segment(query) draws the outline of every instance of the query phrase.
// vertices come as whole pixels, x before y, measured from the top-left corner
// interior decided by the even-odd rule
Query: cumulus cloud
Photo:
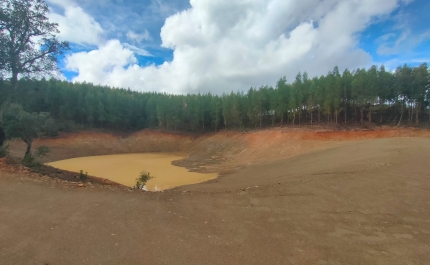
[[[101,46],[99,49],[88,52],[83,52],[75,53],[71,56],[67,56],[65,62],[66,68],[72,71],[79,71],[79,76],[75,78],[75,81],[82,81],[93,82],[98,84],[102,84],[106,83],[110,84],[114,81],[110,79],[116,71],[123,70],[123,66],[134,64],[137,62],[132,51],[123,47],[118,40],[112,40]]]
[[[60,14],[53,12],[49,14],[49,19],[54,22],[58,23],[60,32],[58,36],[62,39],[78,44],[85,45],[97,45],[102,42],[102,38],[103,30],[99,23],[95,21],[95,19],[84,11],[83,9],[72,2],[65,0],[50,0],[50,2],[60,6],[64,10],[64,14]]]
[[[75,81],[89,81],[95,83],[147,91],[164,91],[173,93],[202,92],[210,92],[219,93],[246,89],[266,84],[274,84],[277,79],[284,75],[291,81],[299,71],[308,71],[310,76],[324,74],[336,65],[341,69],[368,66],[372,61],[371,55],[358,48],[358,34],[371,24],[375,19],[390,13],[398,6],[400,0],[353,0],[349,1],[333,0],[236,0],[190,0],[191,8],[175,14],[167,18],[161,32],[162,46],[173,50],[173,60],[159,65],[139,66],[129,46],[123,45],[118,41],[111,41],[92,52],[74,54],[68,57],[66,67],[79,73]]]

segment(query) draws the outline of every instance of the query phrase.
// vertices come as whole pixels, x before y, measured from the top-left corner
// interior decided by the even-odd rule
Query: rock
[[[80,187],[85,187],[85,185],[81,183],[76,186]]]

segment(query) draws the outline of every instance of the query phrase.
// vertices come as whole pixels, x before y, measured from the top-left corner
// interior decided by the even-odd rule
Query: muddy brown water
[[[143,154],[127,154],[99,156],[83,157],[70,159],[47,163],[47,165],[64,170],[75,172],[82,170],[89,175],[107,179],[131,187],[136,184],[136,179],[142,171],[148,172],[155,177],[147,182],[146,186],[149,191],[159,191],[169,189],[180,186],[199,183],[217,178],[217,174],[206,174],[191,172],[184,168],[172,165],[172,161],[178,160],[186,158],[186,155],[179,154],[159,153],[145,153]]]

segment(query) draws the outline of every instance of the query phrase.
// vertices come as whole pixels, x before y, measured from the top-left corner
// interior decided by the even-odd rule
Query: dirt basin
[[[412,129],[336,132],[286,129],[247,133],[226,132],[198,137],[158,134],[154,132],[143,132],[134,138],[117,136],[96,139],[98,134],[84,135],[63,135],[56,139],[41,139],[36,143],[51,146],[51,161],[67,158],[92,155],[104,155],[111,152],[132,153],[138,150],[142,152],[177,152],[188,150],[191,156],[173,163],[195,171],[206,172],[224,172],[220,177],[203,183],[178,187],[164,192],[142,192],[121,187],[90,185],[65,185],[55,179],[42,177],[23,171],[6,170],[0,166],[0,264],[20,264],[108,264],[285,264],[324,265],[339,264],[358,265],[367,264],[390,265],[430,265],[430,177],[428,166],[430,159],[430,146],[429,131]],[[16,154],[24,151],[20,148],[12,149]]]

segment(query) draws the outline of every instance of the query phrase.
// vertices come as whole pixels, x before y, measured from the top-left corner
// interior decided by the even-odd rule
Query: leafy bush
[[[61,123],[58,128],[60,132],[61,131],[66,132],[71,132],[76,131],[76,126],[74,122],[72,121],[65,121]]]
[[[44,157],[48,155],[50,151],[50,148],[46,146],[39,146],[36,151],[36,153],[35,153],[37,157]]]
[[[28,167],[37,167],[41,166],[41,164],[38,160],[38,158],[40,158],[46,156],[50,151],[49,147],[43,146],[41,146],[37,148],[36,152],[25,155],[25,156],[22,162],[23,162],[24,165]]]
[[[49,118],[44,122],[43,129],[44,134],[47,136],[53,137],[58,136],[58,127],[55,121],[51,118]]]
[[[22,161],[23,164],[28,167],[37,167],[41,166],[41,164],[37,159],[36,155],[32,153],[25,155]]]
[[[86,181],[88,177],[88,172],[85,172],[84,174],[83,170],[80,170],[79,177],[80,180],[82,181]]]
[[[9,154],[9,145],[8,143],[4,143],[1,147],[0,145],[0,158],[4,158],[5,157]]]
[[[140,176],[136,179],[136,183],[135,187],[138,189],[140,189],[144,186],[146,185],[147,181],[150,181],[148,180],[152,179],[156,177],[151,176],[149,172],[142,171],[140,174]]]

